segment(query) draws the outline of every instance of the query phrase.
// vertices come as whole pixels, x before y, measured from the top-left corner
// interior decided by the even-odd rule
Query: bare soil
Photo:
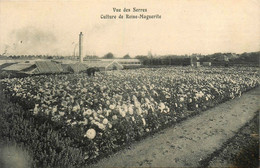
[[[216,153],[219,153],[210,159],[212,160],[207,163],[206,163],[208,167],[238,167],[255,168],[259,167],[259,114],[257,114],[250,122],[243,127],[241,129],[227,144],[223,146],[223,148],[218,152]]]
[[[188,119],[176,125],[166,129],[158,133],[132,145],[127,149],[121,151],[107,158],[103,159],[96,164],[90,166],[93,167],[191,167],[218,166],[216,167],[223,166],[227,168],[228,164],[217,164],[217,162],[210,162],[214,157],[217,150],[219,155],[223,150],[223,145],[227,146],[228,142],[240,132],[242,127],[248,124],[257,114],[260,106],[259,102],[260,88],[257,88],[244,94],[240,97],[221,104],[198,115]],[[236,151],[234,147],[227,150]]]

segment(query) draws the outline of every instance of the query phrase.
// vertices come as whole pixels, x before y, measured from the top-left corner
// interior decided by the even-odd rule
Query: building
[[[137,67],[142,65],[142,62],[138,59],[88,59],[90,60],[86,60],[83,62],[87,64],[91,63],[95,63],[96,65],[99,64],[101,65],[106,63],[106,62],[110,63],[114,61],[123,66],[123,68],[132,67]]]
[[[138,59],[113,59],[113,61],[115,61],[124,66],[124,67],[133,66],[137,67],[142,65],[141,61]],[[102,59],[102,61],[109,61],[106,59]]]
[[[124,68],[123,65],[122,65],[115,60],[105,61],[100,60],[98,61],[90,61],[86,62],[86,65],[89,67],[93,68],[97,68],[102,71],[113,70],[122,70]]]
[[[27,73],[36,68],[35,64],[27,63],[16,63],[18,64],[13,64],[2,69],[2,71],[6,71],[14,73],[22,72],[23,73]]]
[[[197,67],[200,66],[199,57],[195,56],[192,56],[190,59],[190,65],[193,66]]]
[[[36,61],[33,63],[19,63],[11,65],[2,69],[4,71],[15,73],[30,74],[50,74],[59,73],[63,73],[64,71],[61,65],[61,64],[55,62],[49,61]]]
[[[194,65],[195,67],[199,67],[200,66],[200,62],[196,62]]]
[[[211,62],[203,62],[202,65],[205,66],[211,66]]]
[[[229,60],[228,56],[226,55],[221,55],[215,60],[222,62],[228,62]]]
[[[64,72],[62,67],[61,64],[51,61],[37,61],[35,62],[36,68],[33,72],[37,74],[47,74],[62,73]]]
[[[68,72],[79,73],[83,71],[86,71],[89,67],[85,64],[78,62],[76,63],[66,64],[62,64],[62,65],[64,72]]]
[[[39,74],[49,74],[70,73],[79,73],[85,71],[89,68],[97,68],[102,71],[115,70],[121,70],[125,68],[130,66],[135,68],[141,65],[142,65],[139,59],[91,59],[87,60],[82,63],[76,60],[69,60],[65,59],[63,60],[52,60],[48,61],[40,60],[34,60],[19,62],[14,64],[10,64],[1,68],[1,71],[5,71],[14,74],[22,74],[26,75]]]

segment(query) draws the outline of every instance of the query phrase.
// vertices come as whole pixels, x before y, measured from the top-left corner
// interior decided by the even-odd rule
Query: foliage
[[[127,54],[122,58],[127,59],[131,59],[130,55],[128,54]]]
[[[149,58],[146,56],[141,55],[138,55],[134,57],[136,58],[134,59],[145,60]]]
[[[107,59],[113,59],[114,57],[114,55],[110,52],[108,53],[102,58]]]
[[[84,156],[81,150],[77,148],[73,147],[73,140],[67,137],[62,136],[61,132],[53,130],[53,126],[48,123],[44,121],[40,118],[31,116],[28,111],[24,111],[19,105],[10,103],[1,90],[0,95],[0,101],[1,105],[0,112],[0,140],[2,145],[16,144],[25,148],[29,152],[33,159],[32,167],[67,167],[78,166],[83,165],[84,161]]]
[[[259,86],[259,75],[257,69],[248,67],[218,68],[206,68],[176,67],[172,68],[143,69],[120,71],[111,71],[104,74],[99,73],[94,77],[89,78],[86,74],[45,75],[22,78],[5,79],[1,81],[3,91],[7,97],[1,94],[1,104],[5,104],[0,111],[1,123],[1,137],[5,140],[11,140],[24,145],[30,152],[34,159],[34,166],[55,167],[59,166],[68,167],[93,162],[116,151],[129,144],[192,115],[227,100],[232,99],[253,88]],[[11,104],[6,100],[10,100],[17,105]],[[18,104],[24,108],[20,108]]]

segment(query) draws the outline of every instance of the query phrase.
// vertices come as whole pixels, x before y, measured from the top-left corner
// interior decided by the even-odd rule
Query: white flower
[[[138,109],[137,107],[137,114],[140,115],[142,114],[142,110],[140,106]]]
[[[154,107],[152,105],[150,108],[152,111],[153,113],[154,111]]]
[[[84,93],[87,93],[87,89],[85,88],[84,87],[81,91]]]
[[[144,114],[148,114],[148,110],[144,110],[144,112],[143,110]]]
[[[196,96],[196,98],[200,98],[204,96],[204,93],[200,91],[200,92],[195,94]]]
[[[112,118],[113,120],[117,120],[117,116],[115,115],[113,115]]]
[[[122,108],[126,113],[128,110],[128,109],[127,105],[123,104],[122,107]]]
[[[34,115],[37,115],[38,113],[38,108],[39,104],[35,104],[34,111],[33,110]]]
[[[145,98],[145,101],[148,105],[150,102],[151,101],[147,98]]]
[[[85,137],[87,137],[89,139],[94,139],[96,135],[96,131],[95,130],[91,128],[90,130],[89,128],[84,136]]]
[[[52,109],[52,113],[58,112],[57,111],[57,106],[54,106]]]
[[[130,115],[133,115],[133,110],[132,106],[129,106],[128,111]]]
[[[62,101],[61,105],[63,106],[67,106],[67,102],[66,101]]]
[[[98,116],[94,116],[94,120],[99,121],[100,121],[100,118]]]
[[[145,127],[146,123],[146,122],[144,118],[142,118],[143,124]]]
[[[109,108],[113,110],[115,107],[115,106],[116,105],[112,104],[108,106],[110,107]]]
[[[74,112],[76,112],[78,109],[77,105],[76,107],[75,105],[72,110]]]
[[[168,113],[170,112],[170,109],[167,105],[165,109],[167,114]]]
[[[141,106],[140,102],[137,100],[135,100],[134,103],[135,107],[137,107],[137,108]]]
[[[98,114],[95,112],[93,112],[93,114],[94,120],[97,116],[98,118]]]
[[[92,110],[90,109],[86,109],[88,110],[84,110],[83,114],[84,116],[89,115],[93,114],[92,113]]]
[[[59,112],[60,116],[64,116],[65,114],[65,112]]]
[[[112,111],[111,110],[107,110],[106,112],[106,116],[110,116],[109,115]]]
[[[164,102],[163,104],[162,101],[159,105],[159,109],[162,110],[166,109],[165,108]]]
[[[135,120],[134,116],[131,117],[132,121],[136,121]]]
[[[126,112],[124,111],[120,108],[117,110],[119,110],[119,114],[123,117],[127,116],[126,115]]]
[[[112,128],[112,124],[110,123],[108,123],[108,127],[111,129]]]
[[[88,123],[88,121],[86,117],[83,122],[82,120],[81,122],[83,125],[87,125]]]
[[[125,117],[126,115],[127,114],[123,111],[120,112],[122,113],[120,113],[122,117]]]
[[[106,125],[107,123],[108,125],[108,120],[105,118],[104,118],[102,123]]]
[[[134,94],[132,97],[133,101],[136,101],[137,99],[137,98]]]
[[[97,124],[97,125],[101,130],[105,130],[105,125],[100,123]]]

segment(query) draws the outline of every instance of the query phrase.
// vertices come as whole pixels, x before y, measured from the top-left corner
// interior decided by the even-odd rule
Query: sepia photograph
[[[180,168],[184,167],[235,168],[259,168],[259,149],[260,71],[260,0],[80,0],[0,0],[0,168],[46,168],[101,167],[117,168],[126,167],[165,167]]]

